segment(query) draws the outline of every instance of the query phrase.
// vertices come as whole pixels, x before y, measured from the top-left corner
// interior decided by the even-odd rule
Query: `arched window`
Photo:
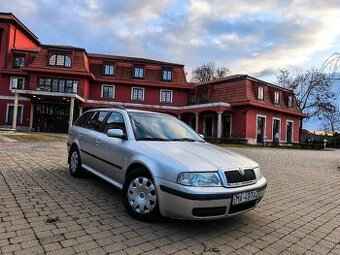
[[[71,58],[69,56],[65,56],[65,66],[67,67],[71,67]]]
[[[55,65],[56,63],[55,64],[56,60],[56,55],[52,55],[49,60],[49,65]]]
[[[54,54],[50,56],[49,61],[49,65],[58,66],[72,67],[71,66],[71,58],[68,56],[66,55]]]

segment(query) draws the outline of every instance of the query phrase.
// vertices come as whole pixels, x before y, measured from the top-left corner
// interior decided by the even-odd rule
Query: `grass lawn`
[[[66,142],[67,138],[63,136],[57,136],[49,135],[43,134],[45,135],[37,134],[27,134],[25,133],[21,134],[15,133],[17,134],[6,134],[0,135],[0,141],[2,141],[1,136],[11,139],[16,140],[22,142]]]

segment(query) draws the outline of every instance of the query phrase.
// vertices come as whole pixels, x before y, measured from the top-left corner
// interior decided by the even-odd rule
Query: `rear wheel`
[[[123,187],[123,199],[124,205],[129,214],[133,217],[140,220],[147,221],[153,221],[158,219],[160,215],[158,205],[156,188],[154,184],[153,180],[151,176],[146,170],[142,169],[136,169],[127,177]]]
[[[71,176],[75,177],[79,177],[83,174],[83,170],[81,167],[81,161],[80,154],[77,148],[76,147],[72,147],[69,154],[69,168]]]

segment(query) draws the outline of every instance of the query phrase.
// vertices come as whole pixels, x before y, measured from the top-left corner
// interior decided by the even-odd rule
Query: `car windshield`
[[[205,141],[188,126],[186,124],[174,117],[169,115],[152,113],[140,112],[129,112],[129,115],[131,122],[132,127],[136,140],[166,141],[188,141],[194,142],[196,141],[203,142]]]

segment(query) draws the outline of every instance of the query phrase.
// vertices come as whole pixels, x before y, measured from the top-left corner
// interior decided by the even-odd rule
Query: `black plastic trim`
[[[207,194],[194,194],[181,191],[162,185],[160,185],[160,189],[163,191],[176,196],[191,200],[214,200],[231,199],[234,193],[230,194],[231,193],[227,193]],[[260,191],[266,188],[267,186],[267,184],[266,184],[259,188],[255,188],[254,190],[258,190]],[[242,192],[237,192],[240,193]]]
[[[89,155],[90,156],[91,156],[106,163],[119,169],[122,169],[122,167],[113,163],[110,162],[101,158],[90,153],[86,151],[81,149],[81,151]]]

